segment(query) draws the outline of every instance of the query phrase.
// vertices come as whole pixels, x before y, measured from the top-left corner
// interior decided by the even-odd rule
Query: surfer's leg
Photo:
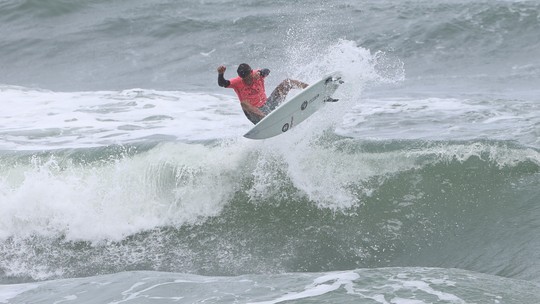
[[[245,115],[253,124],[256,124],[265,116],[261,116],[251,111],[250,111],[248,107],[244,106],[244,104],[241,104],[242,108],[243,111]],[[264,111],[262,112],[266,114]]]
[[[265,105],[272,111],[273,110],[286,99],[286,95],[287,96],[291,89],[298,88],[304,88],[308,86],[307,84],[297,80],[286,79],[280,83],[274,90],[271,94],[267,101]]]
[[[245,115],[253,124],[257,124],[262,118],[258,116],[251,112],[244,110],[243,111]]]

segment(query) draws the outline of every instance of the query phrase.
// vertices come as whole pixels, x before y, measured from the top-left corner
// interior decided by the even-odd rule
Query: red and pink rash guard
[[[265,92],[264,77],[260,77],[257,79],[253,79],[252,85],[247,85],[242,79],[241,77],[236,77],[230,80],[230,84],[227,88],[233,88],[241,102],[244,101],[248,101],[252,105],[258,108],[262,107],[266,103],[267,97]],[[256,70],[251,73],[255,73],[259,74],[259,70]]]

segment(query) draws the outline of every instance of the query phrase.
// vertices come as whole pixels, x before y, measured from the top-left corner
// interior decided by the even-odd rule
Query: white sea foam
[[[234,145],[228,147],[214,148],[201,145],[175,144],[158,147],[146,153],[100,165],[91,166],[63,165],[53,157],[45,160],[36,159],[34,163],[26,167],[21,166],[4,171],[0,181],[0,239],[12,236],[26,237],[32,235],[53,236],[63,233],[68,239],[98,241],[104,239],[119,240],[126,236],[143,230],[165,225],[178,225],[195,222],[199,219],[218,214],[223,206],[238,187],[241,178],[244,154],[246,150]]]
[[[244,118],[237,101],[229,95],[176,92],[170,92],[136,89],[114,92],[56,92],[3,85],[0,89],[0,98],[5,109],[0,115],[2,134],[0,145],[3,149],[21,150],[90,147],[117,144],[122,144],[154,138],[158,139],[162,138],[174,140],[202,140],[237,136],[251,124]]]
[[[273,300],[261,302],[251,302],[251,304],[274,304],[283,302],[317,297],[336,290],[340,288],[346,289],[349,293],[353,293],[354,281],[361,277],[355,272],[335,272],[316,278],[313,283],[306,286],[304,291],[296,292],[292,292]]]

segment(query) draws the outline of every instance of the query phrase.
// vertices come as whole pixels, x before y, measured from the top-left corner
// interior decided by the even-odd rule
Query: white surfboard
[[[330,96],[337,90],[341,82],[341,72],[335,72],[326,76],[322,79],[314,84],[310,85],[296,96],[290,100],[285,102],[266,116],[249,131],[243,136],[252,139],[264,139],[276,136],[286,132],[306,119],[328,102],[337,101]]]

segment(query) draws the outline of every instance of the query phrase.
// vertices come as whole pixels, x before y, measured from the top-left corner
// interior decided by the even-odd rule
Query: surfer
[[[218,76],[218,85],[225,88],[232,88],[236,93],[240,101],[243,111],[246,116],[252,123],[257,124],[263,118],[277,107],[280,103],[284,101],[290,90],[294,88],[305,88],[309,85],[298,80],[286,79],[277,86],[267,99],[264,80],[269,74],[271,70],[265,69],[253,70],[248,64],[243,63],[238,66],[237,72],[239,76],[229,80],[224,79],[226,67],[222,65],[217,68]]]

